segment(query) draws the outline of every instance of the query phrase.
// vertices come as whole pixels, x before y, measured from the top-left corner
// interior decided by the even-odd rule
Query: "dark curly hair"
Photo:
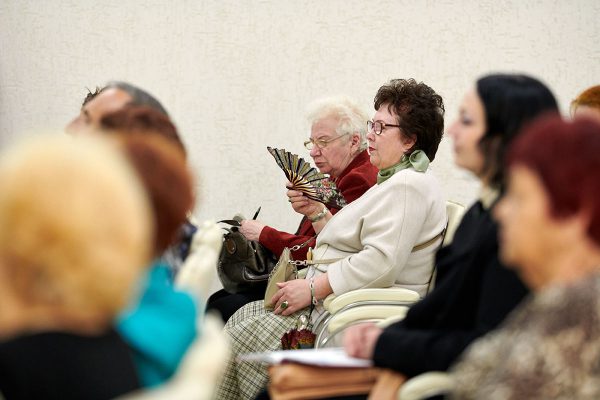
[[[444,114],[445,110],[442,97],[436,93],[433,89],[422,82],[417,82],[413,79],[394,79],[380,87],[374,99],[375,110],[379,110],[380,106],[387,106],[390,113],[395,114],[402,134],[415,139],[415,144],[410,151],[421,150],[426,154],[430,161],[433,161],[443,134],[444,124]]]

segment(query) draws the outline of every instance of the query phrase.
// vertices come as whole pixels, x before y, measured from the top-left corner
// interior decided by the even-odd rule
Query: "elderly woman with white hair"
[[[304,144],[319,171],[329,175],[341,193],[346,203],[352,203],[375,184],[378,170],[369,161],[369,155],[367,154],[366,123],[368,116],[354,101],[346,97],[339,96],[319,99],[311,103],[308,108],[307,119],[311,127],[310,137]],[[308,241],[301,249],[291,251],[294,259],[305,259],[307,249],[314,244],[315,231],[313,227],[313,221],[304,215],[295,234],[280,231],[257,220],[242,220],[240,231],[249,240],[258,241],[275,255],[279,257],[285,247],[291,248],[296,245],[300,245]],[[225,322],[243,305],[263,298],[266,287],[265,283],[242,293],[230,294],[223,290],[212,295],[208,303],[207,310],[218,310]],[[327,209],[332,215],[341,209],[341,205],[328,205]]]
[[[443,120],[444,108],[442,98],[424,83],[413,80],[395,79],[379,88],[374,101],[376,111],[372,121],[367,121],[369,161],[378,169],[377,184],[333,216],[322,204],[305,198],[300,191],[289,190],[288,195],[295,210],[309,218],[318,236],[313,256],[314,265],[310,266],[305,279],[298,279],[282,283],[273,297],[274,312],[266,312],[262,301],[251,303],[242,308],[227,321],[226,331],[231,338],[233,355],[217,392],[217,399],[253,399],[266,385],[268,378],[265,366],[246,362],[236,364],[235,355],[248,352],[277,350],[281,348],[281,336],[295,325],[300,315],[309,313],[313,320],[323,312],[322,300],[331,293],[338,295],[360,288],[379,288],[397,286],[412,289],[424,296],[432,271],[434,254],[441,241],[446,222],[445,202],[438,182],[429,169],[429,164],[434,158],[443,133]]]

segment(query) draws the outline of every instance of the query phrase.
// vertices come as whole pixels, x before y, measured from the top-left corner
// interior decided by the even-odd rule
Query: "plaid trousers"
[[[228,321],[225,326],[225,332],[230,336],[231,354],[228,360],[225,372],[217,387],[216,394],[216,400],[224,400],[228,399],[235,400],[241,399],[246,400],[252,400],[267,386],[268,382],[267,366],[259,363],[237,362],[235,357],[244,353],[281,350],[281,338],[283,334],[295,326],[299,315],[307,313],[308,308],[300,310],[289,316],[276,315],[264,309],[264,301],[260,300],[247,304],[236,312]]]

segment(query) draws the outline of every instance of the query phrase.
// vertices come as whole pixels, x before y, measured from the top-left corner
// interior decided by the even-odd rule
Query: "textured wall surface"
[[[262,219],[279,228],[293,230],[299,219],[285,201],[284,177],[266,150],[267,145],[286,148],[308,157],[301,143],[309,134],[303,115],[307,102],[323,95],[346,94],[359,100],[370,111],[376,89],[390,78],[413,77],[429,84],[446,99],[447,127],[454,118],[462,95],[479,75],[492,71],[522,71],[538,76],[552,87],[566,113],[570,99],[581,89],[600,82],[600,2],[595,0],[461,1],[354,0],[312,1],[262,0],[247,1],[203,0],[102,1],[82,0],[61,1],[0,0],[0,143],[4,144],[42,128],[62,128],[77,112],[86,87],[92,88],[112,79],[128,80],[154,93],[167,107],[182,133],[198,176],[200,200],[196,211],[197,217],[220,219],[239,211],[249,215],[262,204]],[[434,166],[448,197],[468,204],[478,189],[472,177],[452,166],[451,141],[445,137]]]

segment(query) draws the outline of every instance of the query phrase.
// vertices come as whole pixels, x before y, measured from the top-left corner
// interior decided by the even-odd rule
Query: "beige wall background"
[[[250,216],[258,206],[262,206],[261,218],[276,227],[293,231],[299,220],[286,201],[283,175],[266,150],[267,145],[283,147],[308,158],[302,144],[309,132],[303,116],[306,104],[316,97],[341,93],[353,97],[370,110],[376,89],[388,79],[413,77],[429,84],[445,98],[448,127],[454,118],[462,95],[478,76],[494,71],[517,71],[533,74],[550,85],[566,113],[571,99],[583,88],[600,82],[600,2],[593,0],[444,1],[382,0],[375,2],[360,0],[302,1],[271,0],[249,1],[155,0],[151,1],[93,0],[64,1],[0,0],[0,145],[5,145],[42,128],[61,128],[77,113],[86,87],[92,88],[112,79],[131,81],[155,94],[171,113],[188,147],[192,164],[198,176],[199,201],[196,212],[199,218],[221,219],[240,212]],[[469,204],[476,194],[477,186],[473,178],[453,166],[450,140],[445,138],[433,165],[448,197]]]

